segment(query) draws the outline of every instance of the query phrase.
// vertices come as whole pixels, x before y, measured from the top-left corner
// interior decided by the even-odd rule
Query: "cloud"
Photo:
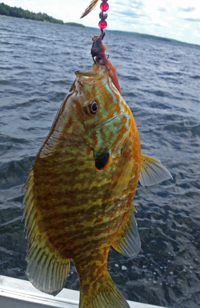
[[[139,0],[133,0],[135,1],[129,0],[120,1],[116,0],[118,1],[112,0],[110,0],[109,3],[110,5],[115,6],[117,5],[123,7],[129,8],[140,9],[144,7],[144,5],[143,1]]]
[[[140,18],[146,16],[143,14],[141,14],[141,12],[138,13],[131,10],[124,10],[126,9],[122,10],[119,12],[115,12],[119,15],[127,16],[134,19]]]
[[[167,10],[167,9],[163,7],[159,7],[157,10],[161,12],[166,12]]]
[[[200,18],[182,18],[188,21],[196,22],[200,22]]]
[[[162,25],[157,23],[155,23],[151,25],[154,25],[152,26],[158,27],[162,27]]]
[[[194,33],[196,36],[200,38],[200,35],[198,31],[196,30]]]
[[[188,29],[192,27],[188,24],[186,24],[185,23],[184,28]]]
[[[180,12],[193,12],[197,9],[194,7],[186,7],[188,8],[179,7],[178,10]]]
[[[130,2],[132,7],[134,7],[136,9],[140,9],[144,7],[144,3],[142,1],[138,0],[137,2],[137,0],[133,2],[131,0]]]
[[[109,13],[116,16],[117,20],[119,20],[120,23],[123,23],[125,19],[125,21],[130,22],[134,20],[143,19],[146,15],[143,9],[144,5],[142,1],[140,0],[136,0],[133,2],[132,0],[118,1],[111,0],[110,3],[110,9],[113,10],[107,13]]]
[[[193,22],[199,22],[200,20],[200,16],[199,11],[192,7],[188,8],[180,8],[179,7],[177,16],[182,19],[185,20]]]

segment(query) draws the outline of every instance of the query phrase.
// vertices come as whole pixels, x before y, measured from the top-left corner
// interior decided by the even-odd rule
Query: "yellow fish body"
[[[26,205],[24,212],[29,244],[27,259],[28,263],[27,270],[28,277],[35,287],[42,291],[55,295],[63,288],[70,269],[70,259],[74,261],[80,280],[80,308],[86,308],[113,307],[119,308],[130,307],[114,284],[107,270],[107,258],[111,246],[124,255],[129,256],[136,256],[140,250],[140,240],[134,215],[133,199],[139,179],[143,185],[151,185],[171,177],[169,172],[155,159],[141,154],[139,134],[132,114],[130,109],[110,79],[106,66],[94,64],[91,70],[87,72],[76,72],[76,78],[67,96],[61,106],[48,136],[38,154],[25,186],[26,190],[24,200]]]

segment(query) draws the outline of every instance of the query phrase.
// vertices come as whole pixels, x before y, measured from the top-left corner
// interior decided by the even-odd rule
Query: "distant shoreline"
[[[64,23],[62,20],[54,18],[53,17],[48,15],[49,14],[38,12],[40,13],[34,13],[28,10],[25,10],[21,8],[13,7],[10,6],[3,3],[0,3],[0,15],[11,17],[22,18],[32,20],[45,22],[56,23],[60,24],[65,25],[80,27],[85,27],[84,25],[76,23],[70,22]]]
[[[129,31],[117,30],[106,29],[106,31],[116,33],[132,34],[132,35],[143,38],[147,38],[168,42],[185,44],[198,47],[199,48],[200,48],[200,44],[198,44],[190,43],[178,40],[175,39],[162,37],[149,34],[142,33]],[[93,27],[85,26],[81,24],[72,22],[67,22],[65,23],[61,20],[54,19],[54,18],[50,16],[48,17],[53,19],[54,20],[59,21],[61,22],[56,22],[48,20],[42,20],[34,18],[28,18],[24,16],[14,16],[6,14],[1,9],[2,9],[2,5],[8,7],[10,6],[3,4],[5,3],[0,3],[0,12],[0,16],[12,17],[21,18],[27,19],[35,21],[40,21],[44,22],[57,23],[64,25],[71,26],[80,27],[90,29],[99,30],[99,28]],[[24,10],[20,8],[18,9],[21,11],[30,12],[28,10]],[[47,14],[41,13],[37,13],[44,16],[48,16]],[[33,14],[38,15],[35,13],[29,12]],[[15,6],[14,9],[17,9]],[[14,7],[9,7],[12,8]]]
[[[73,22],[68,22],[63,24],[66,24],[64,25],[71,26],[80,27],[85,28],[85,26],[81,24]]]
[[[45,13],[34,13],[27,10],[21,9],[23,8],[12,7],[3,3],[0,3],[0,15],[3,15],[13,17],[22,18],[40,21],[46,22],[50,22],[55,23],[64,24],[64,22],[62,20],[56,19],[50,16]]]
[[[118,30],[106,29],[106,32],[110,32],[122,34],[131,34],[131,35],[143,38],[146,38],[158,40],[165,42],[177,43],[191,45],[191,46],[195,46],[199,48],[200,46],[199,44],[190,43],[174,39],[170,38],[163,37],[159,36],[154,36],[156,35],[142,33],[130,31]],[[85,28],[90,29],[100,30],[98,29],[100,28],[91,27],[86,26]]]

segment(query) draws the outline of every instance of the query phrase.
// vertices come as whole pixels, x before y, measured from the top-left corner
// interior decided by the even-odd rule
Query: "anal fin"
[[[141,244],[140,237],[138,231],[137,224],[134,213],[134,208],[132,208],[128,219],[125,226],[118,237],[112,244],[113,248],[117,251],[123,255],[131,257],[133,257],[137,256],[141,249]]]

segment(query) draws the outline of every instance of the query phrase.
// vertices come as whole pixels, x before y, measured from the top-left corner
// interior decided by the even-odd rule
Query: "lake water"
[[[132,110],[140,135],[142,152],[160,159],[173,175],[173,179],[149,188],[139,186],[135,198],[137,206],[137,218],[142,245],[142,250],[136,259],[126,258],[111,249],[109,257],[108,267],[114,281],[126,299],[174,308],[200,308],[200,46],[192,45],[123,33],[107,32],[104,40],[112,63],[116,66],[123,96]],[[89,70],[92,64],[90,53],[92,36],[100,34],[98,30],[72,27],[0,16],[0,274],[25,279],[27,241],[25,239],[21,205],[23,197],[22,188],[39,149],[48,133],[59,106],[67,93],[74,79],[76,70]],[[66,288],[79,289],[79,280],[73,264],[66,284]]]

